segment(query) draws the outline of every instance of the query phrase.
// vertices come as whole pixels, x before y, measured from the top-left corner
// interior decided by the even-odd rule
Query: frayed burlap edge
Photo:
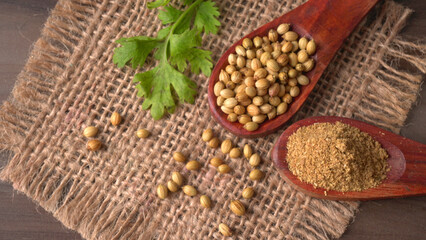
[[[88,28],[93,28],[99,23],[87,21],[88,15],[101,14],[90,8],[86,8],[84,4],[65,1],[61,1],[52,12],[42,32],[42,37],[35,43],[34,48],[24,69],[19,76],[11,97],[8,101],[3,104],[0,114],[0,137],[5,140],[0,145],[2,149],[10,150],[19,155],[21,151],[21,143],[28,139],[35,130],[45,119],[52,103],[59,94],[59,90],[53,91],[58,81],[62,83],[67,79],[66,74],[72,73],[72,67],[83,53],[80,47],[90,40],[84,36],[81,38],[69,38],[68,31],[83,32]],[[396,31],[383,44],[381,54],[368,57],[377,58],[378,66],[373,72],[366,72],[364,77],[378,80],[390,78],[401,82],[405,86],[393,85],[387,85],[387,81],[380,81],[381,86],[371,86],[371,81],[359,79],[360,85],[354,84],[355,87],[372,88],[371,92],[365,90],[366,96],[353,97],[359,101],[345,103],[352,106],[352,111],[345,112],[341,115],[357,118],[361,114],[368,116],[366,120],[375,123],[388,121],[380,121],[381,118],[395,118],[395,122],[379,125],[385,128],[398,132],[406,118],[409,109],[415,101],[420,88],[421,76],[409,73],[398,71],[395,63],[388,59],[398,59],[411,63],[424,74],[426,66],[424,58],[406,51],[416,50],[425,53],[424,45],[414,44],[395,37],[397,33],[403,26],[411,11],[391,2],[385,4],[394,4],[394,14],[400,17]],[[405,107],[398,111],[400,115],[390,115],[390,111],[381,108],[373,101],[383,95],[388,95],[395,88],[405,88],[403,97],[395,99],[392,105],[400,105],[402,100]],[[34,198],[14,175],[13,166],[19,165],[20,160],[15,157],[1,174],[3,180],[11,181],[15,188]],[[75,229],[77,219],[67,219],[68,215],[57,215],[50,204],[36,200],[44,207],[51,212],[68,227]],[[327,229],[331,237],[339,237],[348,224],[348,220],[334,218],[342,224],[336,229],[331,229],[332,223],[324,223],[323,229]],[[151,216],[154,221],[149,224],[144,232],[144,236],[151,236],[157,226],[156,221],[161,221],[160,216]],[[129,223],[127,222],[123,227],[112,223],[111,230],[117,237]],[[94,238],[89,229],[80,228],[79,232],[86,238]],[[305,203],[318,202],[320,200],[308,198]],[[130,236],[137,226],[121,236]],[[320,236],[313,231],[313,235],[307,235],[312,238]],[[357,204],[352,202],[352,209],[356,209]],[[317,215],[318,210],[308,209]],[[139,217],[136,221],[142,224],[142,218]],[[66,62],[67,66],[62,65],[58,62]],[[377,39],[383,37],[378,32]],[[346,212],[350,217],[354,212]],[[332,95],[329,101],[336,100]],[[315,101],[316,95],[309,99]],[[364,105],[362,113],[358,111]],[[322,217],[313,215],[313,219]],[[316,114],[308,111],[307,115]],[[315,94],[321,95],[321,90]],[[350,78],[354,76],[340,76]],[[170,207],[164,204],[163,208]],[[302,114],[297,118],[303,118]],[[66,66],[68,71],[64,72]],[[90,1],[85,4],[90,5]]]

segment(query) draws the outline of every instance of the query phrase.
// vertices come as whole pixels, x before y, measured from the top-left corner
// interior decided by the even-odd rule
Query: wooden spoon
[[[266,24],[245,36],[230,47],[221,57],[217,63],[213,71],[209,81],[208,92],[208,98],[210,110],[214,118],[225,128],[234,134],[241,137],[250,138],[264,136],[275,131],[289,120],[300,108],[314,87],[327,66],[343,42],[374,5],[379,1],[377,0],[311,0],[295,9],[272,21]],[[216,97],[214,94],[214,85],[218,80],[219,72],[228,65],[228,58],[229,54],[234,53],[236,45],[241,45],[243,39],[267,35],[270,29],[275,29],[282,23],[290,23],[293,31],[297,32],[301,36],[305,36],[309,39],[314,39],[317,44],[317,49],[316,53],[313,57],[315,61],[316,65],[310,72],[306,74],[310,79],[310,83],[306,86],[301,87],[301,94],[290,104],[287,112],[273,119],[262,123],[256,131],[250,132],[244,129],[242,124],[237,122],[233,123],[227,121],[227,115],[216,105]]]
[[[363,122],[351,119],[339,117],[323,116],[325,117],[312,117],[297,122],[293,124],[285,130],[276,143],[272,151],[272,158],[275,165],[279,172],[286,182],[308,195],[319,198],[335,200],[365,200],[391,198],[421,195],[426,195],[426,145],[411,140],[382,129]],[[288,169],[288,165],[286,160],[287,148],[286,148],[288,137],[294,133],[299,127],[306,126],[316,123],[323,123],[325,122],[334,123],[338,121],[348,124],[359,129],[363,132],[367,133],[381,144],[383,148],[387,151],[389,158],[387,159],[390,169],[385,180],[379,186],[359,192],[349,192],[327,191],[322,188],[315,188],[310,184],[302,182]]]

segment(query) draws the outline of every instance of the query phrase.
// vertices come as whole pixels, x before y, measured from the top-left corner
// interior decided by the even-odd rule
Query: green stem
[[[173,25],[170,30],[170,31],[165,40],[165,44],[167,44],[167,45],[164,49],[164,56],[163,61],[168,60],[167,51],[168,51],[170,38],[176,28],[191,11],[200,4],[203,0],[197,0],[188,7],[179,17]]]

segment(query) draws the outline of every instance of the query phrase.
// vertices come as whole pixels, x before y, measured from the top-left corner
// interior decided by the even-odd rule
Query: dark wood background
[[[39,37],[40,31],[50,11],[54,6],[57,0],[0,0],[0,102],[4,101],[11,92],[17,76],[25,63],[33,42]],[[356,217],[342,238],[343,240],[368,239],[403,240],[414,239],[426,239],[426,197],[413,197],[411,198],[386,200],[363,202]],[[67,229],[51,215],[35,204],[27,197],[15,191],[8,183],[0,182],[0,240],[7,239],[34,239],[38,240],[61,239],[81,239],[80,235]],[[426,88],[423,88],[417,104],[410,113],[405,126],[401,131],[401,135],[426,144]],[[403,36],[414,36],[424,40],[426,35],[426,0],[397,0],[416,11],[411,17],[408,24],[402,32]],[[0,167],[6,163],[8,155],[4,153],[0,155]]]

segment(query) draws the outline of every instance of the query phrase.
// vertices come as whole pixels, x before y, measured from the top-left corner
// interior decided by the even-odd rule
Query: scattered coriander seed
[[[215,137],[211,139],[208,143],[209,147],[213,148],[217,148],[219,146],[220,142],[221,141],[217,138]]]
[[[197,195],[197,190],[192,186],[190,185],[186,185],[182,187],[183,192],[187,195],[192,197],[193,196]]]
[[[95,139],[94,139],[87,141],[87,149],[90,151],[96,151],[100,149],[102,145],[102,144],[99,140]]]
[[[211,208],[211,201],[209,197],[205,195],[202,195],[200,198],[200,202],[203,207],[206,208]]]
[[[116,126],[120,124],[122,119],[121,115],[117,112],[113,112],[110,119],[112,125]]]
[[[249,146],[251,145],[245,144],[243,151],[245,157],[248,159],[252,156],[253,152],[251,147]]]
[[[93,137],[98,133],[98,128],[94,126],[89,126],[85,128],[83,132],[83,135],[88,138]]]
[[[255,169],[251,171],[249,175],[249,178],[252,180],[259,180],[263,178],[264,177],[264,173],[258,169]]]
[[[239,148],[235,147],[236,148],[233,148],[230,150],[229,155],[231,158],[239,158],[241,156],[241,152]]]
[[[166,186],[162,185],[164,184],[159,184],[157,187],[157,194],[160,199],[164,199],[166,198],[168,194],[168,190],[167,190]]]
[[[252,155],[249,160],[249,164],[254,167],[258,166],[260,164],[261,160],[260,155],[257,153],[256,153]]]
[[[184,181],[184,179],[182,175],[178,172],[177,173],[176,171],[172,173],[172,179],[178,186],[182,186]]]
[[[220,223],[219,226],[219,230],[222,235],[228,237],[232,236],[232,233],[229,227],[223,223]]]
[[[210,161],[210,164],[215,167],[218,167],[223,164],[223,160],[217,157],[213,157]]]
[[[169,180],[167,183],[167,187],[169,191],[170,190],[172,192],[177,192],[179,188],[179,187],[173,180]]]
[[[242,192],[242,197],[246,199],[249,199],[253,197],[254,193],[254,189],[252,187],[249,187],[245,188]]]
[[[186,164],[187,171],[188,170],[195,171],[200,169],[201,165],[198,161],[192,160],[190,161]]]
[[[182,154],[184,153],[178,152],[174,152],[173,155],[173,159],[178,162],[184,162],[186,161],[186,157]]]
[[[231,171],[231,167],[230,169],[229,165],[225,164],[221,164],[218,168],[219,169],[217,169],[219,173],[223,174],[228,173]]]
[[[244,205],[240,202],[242,201],[237,200],[233,200],[232,202],[231,200],[230,207],[231,211],[237,215],[240,216],[244,215],[246,210],[245,209]]]
[[[232,147],[232,143],[230,139],[227,139],[223,141],[221,145],[221,149],[222,153],[226,154],[230,152],[233,146]]]
[[[205,142],[209,142],[213,137],[213,133],[212,129],[209,128],[209,129],[204,130],[202,134],[202,140]]]
[[[147,138],[150,134],[150,132],[148,130],[144,129],[140,129],[138,130],[137,130],[136,134],[138,138]]]

